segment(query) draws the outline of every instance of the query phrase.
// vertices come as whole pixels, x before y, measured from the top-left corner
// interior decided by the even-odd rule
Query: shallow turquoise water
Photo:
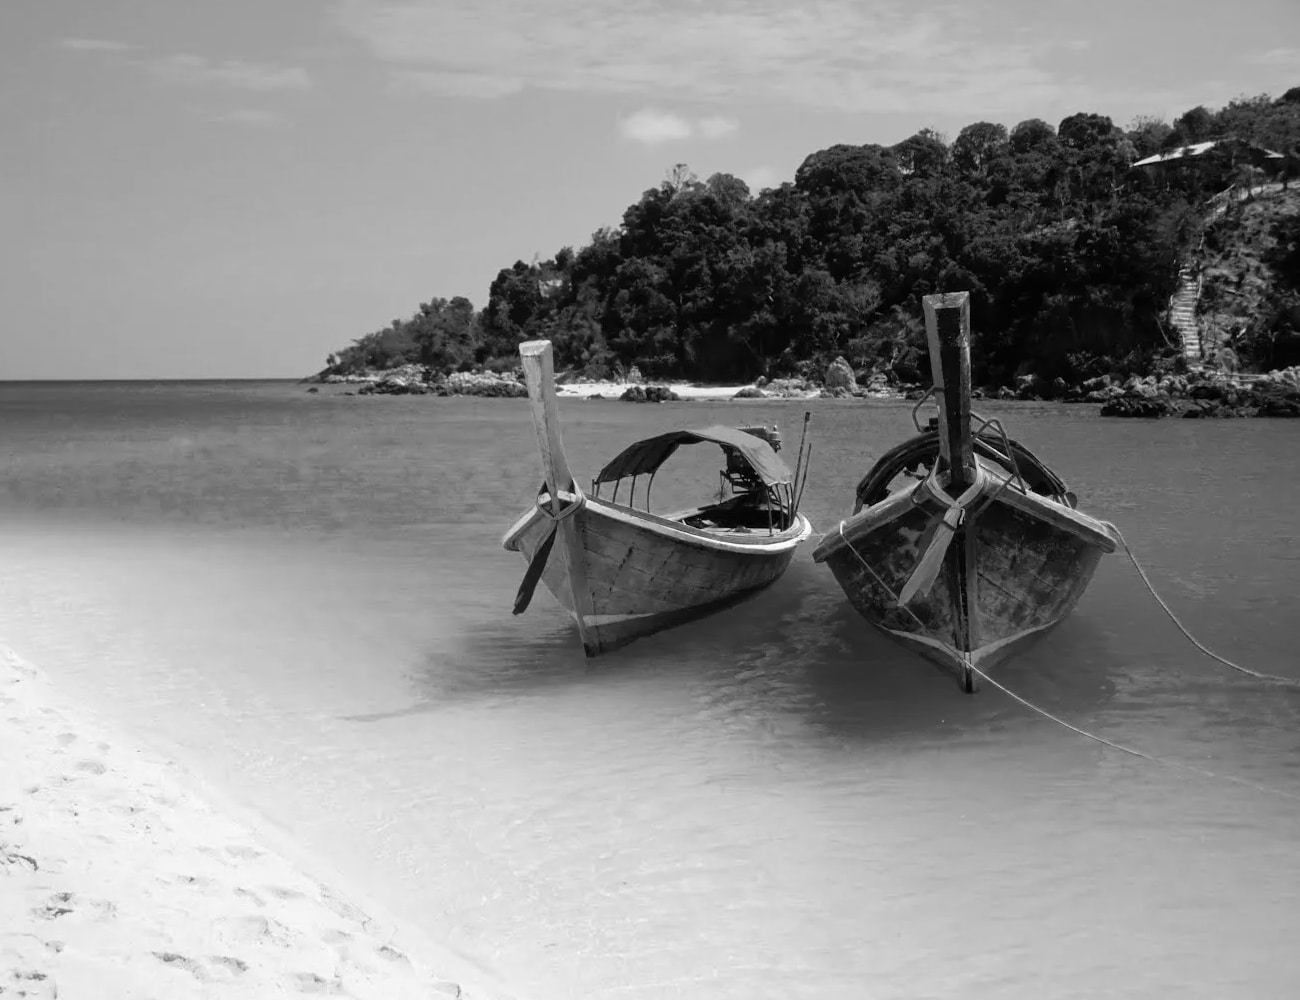
[[[1300,965],[1291,939],[1300,913],[1300,801],[1115,753],[1052,725],[994,691],[965,697],[946,676],[878,637],[852,612],[807,545],[780,583],[742,606],[584,664],[571,627],[545,593],[518,619],[508,613],[523,567],[498,541],[537,485],[535,443],[523,401],[317,396],[285,383],[0,385],[0,638],[65,685],[226,788],[410,919],[537,997],[1157,997],[1292,996]],[[1282,421],[1104,421],[1088,408],[996,404],[986,407],[1063,474],[1088,510],[1120,525],[1166,598],[1206,644],[1256,669],[1300,676],[1296,647],[1300,552],[1291,493],[1300,483],[1300,424]],[[1250,682],[1202,657],[1176,633],[1121,556],[1108,557],[1075,615],[995,675],[1042,707],[1110,739],[1300,797],[1300,693]],[[846,401],[629,405],[598,401],[562,403],[570,459],[582,477],[632,439],[677,426],[778,420],[791,454],[809,408],[815,453],[805,508],[820,533],[849,511],[855,480],[910,427],[906,405]],[[695,472],[712,482],[714,454],[684,453],[682,475],[655,481],[656,502],[688,501]]]

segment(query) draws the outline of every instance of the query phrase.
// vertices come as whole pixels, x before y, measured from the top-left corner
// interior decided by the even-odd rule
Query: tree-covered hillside
[[[559,249],[551,259],[501,269],[480,312],[464,297],[425,302],[413,317],[362,337],[330,359],[332,373],[417,362],[443,369],[514,366],[519,341],[542,336],[554,341],[558,364],[600,377],[637,365],[646,376],[725,381],[804,372],[842,354],[858,369],[891,369],[906,381],[916,378],[924,365],[919,296],[944,290],[970,290],[976,338],[973,359],[978,382],[1000,385],[1025,372],[1073,381],[1111,370],[1142,371],[1173,343],[1163,317],[1183,253],[1200,238],[1202,203],[1229,184],[1256,183],[1267,176],[1300,177],[1300,91],[1299,86],[1280,97],[1241,98],[1216,111],[1194,107],[1172,123],[1140,118],[1123,130],[1102,115],[1079,113],[1052,125],[1032,118],[1012,127],[977,121],[951,140],[926,129],[893,146],[839,144],[808,155],[791,182],[754,194],[737,177],[718,173],[701,182],[683,164],[626,210],[619,226],[596,232],[587,246]],[[1170,163],[1133,167],[1141,157],[1193,143],[1229,137],[1240,141]],[[1282,160],[1260,158],[1260,147],[1287,154]]]

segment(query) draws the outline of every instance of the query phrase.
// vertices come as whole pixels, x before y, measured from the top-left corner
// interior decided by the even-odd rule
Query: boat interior
[[[722,443],[726,466],[719,473],[718,497],[725,499],[667,514],[657,514],[651,511],[649,496],[654,477],[627,476],[614,482],[610,498],[601,497],[601,487],[606,484],[593,483],[593,495],[635,514],[662,518],[713,534],[750,534],[758,532],[777,534],[790,529],[796,522],[797,498],[793,482],[770,484],[763,480],[739,451]],[[776,448],[780,446],[779,433],[765,428],[745,428],[746,432],[766,440]],[[624,479],[630,480],[626,504],[618,504],[618,496]],[[643,506],[637,506],[637,478],[648,479],[640,497]]]

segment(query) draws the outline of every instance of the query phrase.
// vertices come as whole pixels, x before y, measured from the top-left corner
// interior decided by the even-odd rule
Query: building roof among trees
[[[1244,140],[1232,139],[1208,141],[1182,146],[1172,150],[1150,156],[1135,162],[1133,166],[1143,166],[1185,158],[1200,156],[1219,146],[1230,145],[1247,147],[1262,154],[1264,159],[1282,159],[1282,154],[1255,145]]]

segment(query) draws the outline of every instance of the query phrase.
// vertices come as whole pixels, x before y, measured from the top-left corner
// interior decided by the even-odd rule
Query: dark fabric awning
[[[792,482],[792,473],[775,451],[765,440],[738,429],[722,426],[714,426],[703,429],[671,431],[633,444],[608,463],[600,472],[594,481],[598,484],[655,472],[680,445],[712,442],[739,453],[766,485],[787,484]]]

